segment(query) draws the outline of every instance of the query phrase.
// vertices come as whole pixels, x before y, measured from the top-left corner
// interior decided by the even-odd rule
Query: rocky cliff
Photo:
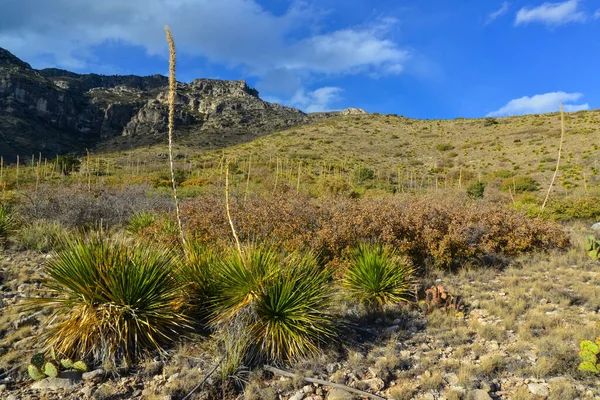
[[[126,143],[130,146],[139,143],[149,144],[166,138],[167,124],[167,77],[157,75],[144,77],[134,76],[105,76],[93,74],[78,74],[58,69],[37,70],[0,47],[0,155],[10,162],[18,154],[25,156],[41,152],[47,156],[70,151],[80,151],[110,142]],[[188,84],[179,83],[177,88],[176,123],[178,136],[204,135],[220,133],[257,136],[308,122],[313,119],[301,111],[261,100],[256,90],[251,88],[243,81],[227,81],[208,79],[198,79]]]

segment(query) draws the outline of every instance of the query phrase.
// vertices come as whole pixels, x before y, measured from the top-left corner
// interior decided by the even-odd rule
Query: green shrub
[[[57,354],[74,359],[90,358],[97,362],[107,362],[117,366],[119,362],[129,363],[136,360],[141,354],[154,350],[162,351],[163,346],[171,343],[178,338],[178,331],[188,326],[188,319],[182,311],[183,301],[180,292],[180,282],[172,276],[176,260],[169,250],[153,245],[153,249],[144,245],[109,241],[100,237],[94,237],[87,240],[81,239],[67,242],[65,249],[49,260],[44,272],[48,277],[43,283],[45,290],[43,297],[31,300],[51,309],[54,313],[49,319],[53,324],[44,329],[42,337],[45,345],[54,348]]]
[[[466,192],[468,196],[475,199],[479,198],[483,198],[484,194],[485,187],[486,187],[485,183],[481,181],[478,181],[471,184],[467,187]]]
[[[17,241],[21,248],[36,251],[42,253],[48,252],[54,249],[65,236],[65,230],[60,223],[56,221],[38,220],[34,220],[33,222],[24,225],[17,231],[16,235]]]
[[[64,175],[68,175],[72,172],[79,171],[81,165],[81,161],[77,158],[70,155],[60,155],[55,158],[54,162],[58,171]]]
[[[371,169],[364,167],[362,167],[358,169],[357,173],[357,177],[360,183],[361,182],[375,179],[375,172]]]
[[[600,217],[600,196],[587,196],[583,197],[560,199],[554,199],[550,201],[545,210],[550,217],[555,220],[575,220],[579,219],[586,220],[592,220],[597,221]]]
[[[229,326],[234,322],[246,324],[251,335],[251,342],[256,344],[261,354],[274,360],[289,360],[317,353],[317,344],[322,340],[332,336],[333,326],[331,318],[327,313],[331,293],[330,282],[330,273],[319,268],[313,257],[292,254],[284,258],[272,249],[259,247],[247,250],[241,255],[234,253],[218,262],[215,269],[218,285],[218,291],[215,297],[213,312],[213,324],[218,329]]]
[[[500,186],[500,190],[505,191],[510,191],[516,193],[534,192],[539,190],[539,183],[532,178],[528,176],[515,176],[517,177],[506,178],[502,181]]]
[[[134,214],[127,223],[125,229],[128,232],[134,234],[138,234],[141,230],[150,226],[156,222],[158,218],[154,214],[147,212],[139,212],[141,213]]]
[[[17,222],[15,214],[13,210],[7,205],[0,203],[0,247],[3,247],[10,235],[14,232],[17,227]]]
[[[383,306],[407,301],[412,297],[409,291],[412,282],[413,270],[407,259],[400,256],[393,250],[379,245],[359,245],[349,256],[349,266],[344,276],[343,285],[349,297],[370,308],[381,309]]]
[[[600,362],[599,358],[600,350],[600,337],[598,337],[595,343],[588,340],[582,341],[580,344],[580,349],[579,356],[582,361],[579,366],[579,371],[589,372],[597,375],[600,374]]]

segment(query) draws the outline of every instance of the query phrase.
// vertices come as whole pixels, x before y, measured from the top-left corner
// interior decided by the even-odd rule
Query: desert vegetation
[[[589,228],[600,219],[597,155],[580,137],[597,140],[598,112],[476,120],[418,121],[394,115],[337,116],[220,150],[201,149],[189,138],[178,144],[173,115],[177,84],[174,79],[174,50],[171,46],[170,116],[168,137],[162,145],[111,152],[100,149],[80,155],[18,157],[15,164],[0,163],[0,276],[3,293],[0,330],[0,372],[3,378],[2,392],[15,392],[24,398],[165,399],[340,399],[358,397],[402,399],[591,398],[599,395],[600,275],[598,260],[600,240]],[[491,142],[474,142],[474,132],[484,131]]]

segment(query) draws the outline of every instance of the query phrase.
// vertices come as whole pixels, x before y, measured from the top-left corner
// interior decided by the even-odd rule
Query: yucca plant
[[[4,246],[9,236],[16,230],[17,226],[17,222],[16,217],[12,209],[8,206],[4,204],[0,203],[0,248]]]
[[[411,300],[410,289],[414,272],[413,268],[407,258],[399,255],[395,250],[379,245],[362,244],[352,251],[349,257],[349,265],[342,282],[343,286],[350,298],[354,299],[371,309],[380,309],[387,305],[396,304]]]
[[[43,338],[47,346],[63,356],[75,359],[89,358],[95,362],[111,363],[124,362],[128,364],[135,361],[140,354],[152,351],[163,352],[163,346],[175,340],[182,329],[188,327],[188,318],[183,311],[183,302],[179,282],[173,275],[177,260],[169,250],[137,244],[128,244],[99,237],[93,237],[86,240],[80,239],[67,241],[64,249],[49,261],[45,270],[47,277],[43,286],[50,291],[34,301],[53,309],[52,323],[44,331]]]
[[[213,325],[218,329],[241,323],[246,324],[251,336],[250,341],[262,356],[276,360],[289,360],[306,356],[317,351],[318,343],[333,334],[333,323],[327,311],[330,299],[330,273],[320,268],[311,256],[293,256],[283,257],[272,249],[260,247],[248,250],[241,254],[235,253],[215,265],[219,288],[213,307]]]

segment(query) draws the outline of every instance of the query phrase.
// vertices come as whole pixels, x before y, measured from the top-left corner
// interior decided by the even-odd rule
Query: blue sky
[[[178,80],[188,82],[196,78],[244,79],[259,90],[262,98],[309,111],[320,111],[359,107],[371,112],[392,113],[417,118],[443,118],[497,116],[556,111],[561,100],[568,111],[600,108],[600,0],[572,0],[553,2],[534,0],[497,1],[493,0],[423,0],[417,1],[381,0],[0,0],[0,45],[37,68],[53,66],[79,72],[146,75],[167,72],[167,50],[162,25],[169,24],[178,46]]]

